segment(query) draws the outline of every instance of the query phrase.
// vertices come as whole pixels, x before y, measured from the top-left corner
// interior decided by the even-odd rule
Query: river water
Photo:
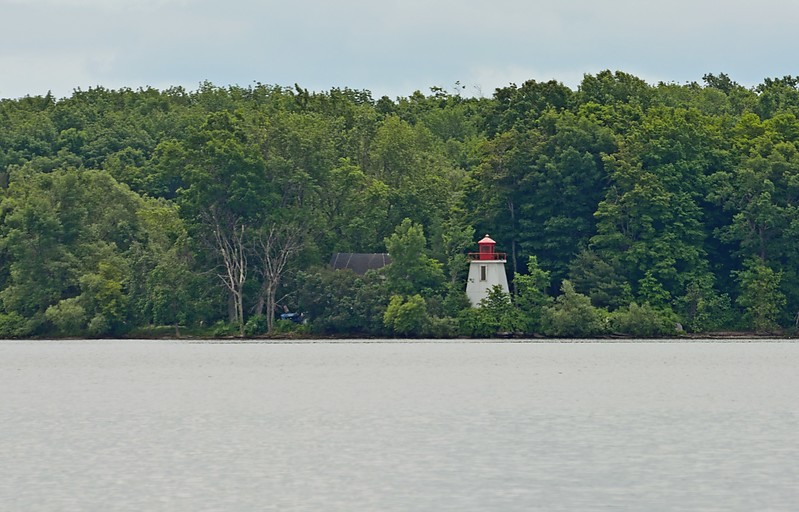
[[[7,511],[352,511],[795,510],[799,501],[799,344],[788,342],[584,342],[564,343],[455,341],[437,342],[323,342],[19,341],[0,343],[0,509]]]

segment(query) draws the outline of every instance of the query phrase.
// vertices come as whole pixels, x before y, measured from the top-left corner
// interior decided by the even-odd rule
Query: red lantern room
[[[478,242],[479,252],[479,260],[493,260],[497,259],[494,249],[495,249],[496,242],[487,235],[483,239]]]

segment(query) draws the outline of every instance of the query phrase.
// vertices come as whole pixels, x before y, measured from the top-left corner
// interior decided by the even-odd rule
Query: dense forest
[[[247,336],[267,334],[395,336],[491,336],[500,333],[570,337],[607,335],[656,336],[736,330],[790,334],[797,329],[799,314],[799,78],[766,79],[754,89],[741,86],[724,74],[704,76],[701,83],[651,85],[627,73],[607,71],[585,77],[576,91],[554,81],[509,85],[487,99],[462,96],[460,84],[394,100],[351,88],[312,93],[298,86],[219,87],[205,82],[196,89],[82,89],[61,100],[51,95],[0,100],[0,337],[133,336],[157,333]],[[468,254],[486,232],[507,252],[511,294],[495,289],[479,308],[471,308],[464,292]],[[330,269],[327,264],[335,252],[389,252],[392,264],[364,275]],[[302,312],[303,323],[282,320],[275,312]]]

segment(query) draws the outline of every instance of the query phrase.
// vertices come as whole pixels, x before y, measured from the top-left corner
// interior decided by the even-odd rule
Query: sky
[[[370,90],[374,98],[407,96],[417,90],[428,93],[433,86],[469,95],[491,97],[495,89],[515,82],[556,80],[576,90],[584,76],[608,69],[633,74],[653,84],[660,82],[701,82],[705,73],[725,73],[742,85],[753,87],[765,79],[799,74],[799,1],[795,0],[340,0],[334,2],[297,0],[0,0],[0,99],[52,93],[60,98],[90,87],[123,88],[182,86],[193,91],[205,80],[219,86],[262,84],[293,86],[297,84],[312,91],[325,91],[335,87]]]

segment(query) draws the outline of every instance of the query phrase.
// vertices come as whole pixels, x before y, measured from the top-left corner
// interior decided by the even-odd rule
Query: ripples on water
[[[799,500],[799,395],[799,343],[505,343],[499,342],[273,343],[199,343],[134,341],[46,342],[0,342],[0,388],[3,394],[0,429],[0,509],[12,511],[157,510],[181,511],[230,510],[386,511],[659,510],[794,510]]]

